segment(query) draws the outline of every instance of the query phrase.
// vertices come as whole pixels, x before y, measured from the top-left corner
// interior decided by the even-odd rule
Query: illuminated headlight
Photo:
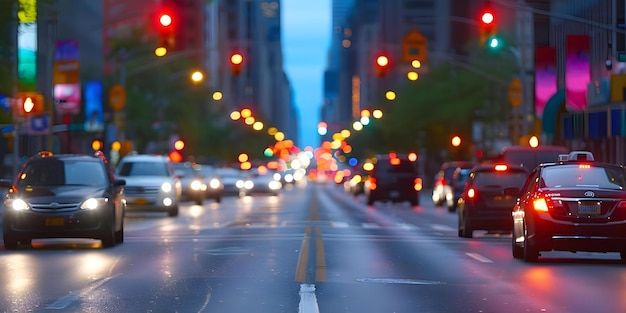
[[[90,198],[81,203],[80,208],[80,209],[89,210],[93,210],[106,205],[108,203],[108,199],[104,198]]]
[[[284,178],[286,182],[290,183],[291,182],[295,179],[294,178],[292,174],[286,174]]]
[[[254,186],[254,182],[250,180],[246,180],[244,183],[244,188],[249,190],[253,188]]]
[[[202,182],[201,182],[198,180],[193,180],[190,185],[191,189],[194,190],[201,190],[202,188]]]
[[[166,192],[171,192],[172,190],[172,185],[170,183],[166,182],[161,185],[161,189],[162,191],[168,193]]]
[[[282,185],[279,181],[273,181],[269,182],[269,185],[268,185],[271,190],[277,190],[281,189]]]
[[[5,205],[6,203],[7,207],[11,208],[16,211],[23,211],[30,210],[30,206],[24,201],[20,199],[8,199],[10,200],[6,200]]]
[[[273,175],[273,179],[278,181],[281,180],[281,174],[279,173],[274,173]]]
[[[221,181],[219,179],[215,178],[214,178],[209,181],[209,187],[212,189],[219,189],[221,185]]]
[[[242,180],[237,180],[236,184],[235,184],[237,188],[242,189],[240,188],[244,188],[244,181]]]

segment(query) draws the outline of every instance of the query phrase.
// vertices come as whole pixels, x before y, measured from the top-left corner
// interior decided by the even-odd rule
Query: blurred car
[[[436,206],[440,206],[446,203],[450,207],[451,205],[445,201],[447,201],[447,195],[451,195],[453,191],[450,185],[454,171],[459,167],[466,168],[470,168],[475,164],[468,161],[451,161],[449,162],[444,162],[441,166],[439,171],[435,176],[432,193],[432,198],[433,202]]]
[[[514,258],[522,258],[526,261],[532,262],[537,261],[541,251],[560,251],[619,252],[622,261],[626,261],[626,170],[624,166],[593,161],[593,156],[588,152],[572,152],[562,157],[560,161],[541,165],[532,172],[523,187],[508,189],[507,194],[520,197],[513,209],[512,253]]]
[[[241,191],[240,196],[247,196],[259,194],[268,194],[278,196],[279,192],[282,188],[282,183],[274,176],[272,172],[262,174],[256,173],[252,173],[238,183]]]
[[[446,206],[449,212],[455,212],[458,205],[458,201],[461,196],[463,192],[465,183],[468,179],[471,172],[472,167],[457,167],[454,172],[450,181],[449,182],[449,188],[445,188],[445,200]]]
[[[182,188],[182,199],[186,200],[193,201],[198,205],[202,204],[206,196],[207,185],[205,183],[203,178],[190,162],[177,162],[173,163],[176,176],[180,179]]]
[[[222,200],[224,190],[224,186],[221,179],[218,175],[216,169],[212,166],[203,164],[199,164],[195,167],[197,167],[199,175],[203,177],[206,187],[205,199],[214,199],[219,204]]]
[[[508,146],[504,148],[497,158],[496,162],[499,162],[525,167],[529,173],[538,165],[545,162],[553,163],[558,159],[559,155],[568,154],[569,150],[561,146],[556,146],[542,145],[537,147],[519,146]]]
[[[519,188],[523,186],[528,174],[524,167],[511,165],[486,163],[474,166],[470,174],[458,203],[458,237],[473,238],[473,230],[502,231],[510,232],[512,228],[511,210],[515,204],[516,197],[503,193],[506,188],[515,187]]]
[[[245,175],[243,171],[235,168],[225,167],[227,168],[216,168],[216,175],[220,178],[223,185],[223,196],[233,196],[231,195],[239,196],[242,190],[236,183],[245,179]]]
[[[182,186],[179,178],[175,177],[175,172],[173,164],[170,159],[164,156],[157,155],[137,154],[130,154],[123,157],[120,161],[115,172],[118,177],[126,181],[125,193],[127,202],[127,211],[160,211],[167,212],[169,217],[177,216],[179,212],[179,204],[182,194]]]
[[[2,208],[3,216],[2,220],[3,236],[5,249],[16,249],[19,244],[30,245],[34,238],[89,238],[101,240],[103,247],[111,247],[124,241],[124,179],[116,179],[102,154],[93,155],[77,155],[61,154],[55,155],[49,152],[41,152],[26,161],[14,180],[1,179],[0,186],[9,189]]]
[[[387,155],[380,155],[376,157],[377,162],[373,164],[373,168],[369,173],[369,178],[364,185],[364,192],[366,196],[366,203],[371,206],[374,202],[385,200],[396,202],[408,201],[412,205],[419,205],[419,193],[422,188],[422,180],[419,176],[418,170],[415,162],[409,160],[407,156],[391,153]]]

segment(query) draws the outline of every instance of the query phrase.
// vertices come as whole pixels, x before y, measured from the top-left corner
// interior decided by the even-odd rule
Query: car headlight
[[[250,180],[246,180],[244,183],[244,188],[249,190],[253,188],[254,186],[254,182]]]
[[[172,184],[168,183],[170,182],[166,182],[161,185],[161,189],[162,191],[168,193],[166,192],[171,192],[172,190]]]
[[[107,205],[109,199],[105,198],[90,198],[81,203],[80,208],[80,209],[89,210],[93,210]]]
[[[280,173],[274,173],[273,175],[273,179],[278,181],[282,179],[280,178],[282,178]]]
[[[221,181],[219,179],[215,178],[214,178],[209,181],[209,187],[212,189],[219,189],[221,185]]]
[[[244,181],[242,180],[237,180],[235,186],[236,184],[236,187],[240,189],[243,188],[244,188]]]
[[[269,188],[272,190],[279,190],[282,186],[282,184],[278,181],[273,181],[269,182]]]
[[[5,201],[6,206],[16,211],[23,211],[30,210],[30,205],[29,207],[28,203],[21,199],[9,199]]]
[[[193,180],[190,185],[191,189],[194,190],[201,190],[202,186],[202,182],[198,180]]]

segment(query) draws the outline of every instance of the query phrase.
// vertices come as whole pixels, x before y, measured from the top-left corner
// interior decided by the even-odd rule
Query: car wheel
[[[528,239],[527,239],[525,227],[524,228],[524,240],[523,255],[524,261],[529,262],[535,262],[538,260],[539,252],[534,246],[533,244],[529,243]]]
[[[522,247],[516,243],[515,238],[517,237],[514,231],[513,230],[512,237],[512,252],[513,258],[518,259],[520,259],[524,257],[524,251],[523,247]]]
[[[198,197],[195,202],[196,205],[202,205],[204,200],[203,198],[199,197]]]
[[[123,243],[124,241],[124,225],[122,220],[122,224],[120,230],[115,232],[115,242],[118,243]]]
[[[18,245],[18,240],[12,236],[7,234],[4,234],[4,239],[3,237],[4,242],[4,246],[6,250],[13,250],[17,249]]]
[[[174,205],[168,212],[168,216],[170,217],[173,217],[178,216],[179,210],[179,209],[178,205]]]
[[[216,203],[221,203],[222,199],[223,198],[219,197],[215,199]]]
[[[116,238],[115,223],[111,221],[109,229],[108,228],[100,239],[104,248],[109,248],[114,246],[116,241]]]
[[[463,216],[462,223],[462,237],[465,238],[473,238],[473,231],[470,219],[466,209],[462,215]]]

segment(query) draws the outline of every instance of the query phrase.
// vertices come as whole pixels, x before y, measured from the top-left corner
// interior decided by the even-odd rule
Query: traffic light
[[[491,8],[486,8],[481,12],[480,17],[480,40],[481,46],[486,47],[492,49],[498,48],[501,44],[499,39],[497,36],[497,23],[496,16],[494,12]]]
[[[236,52],[231,55],[230,60],[231,68],[231,72],[233,76],[238,76],[241,72],[244,59],[243,60],[243,55],[240,53]]]
[[[175,26],[175,19],[172,13],[168,10],[162,10],[157,16],[157,25],[159,37],[159,42],[157,47],[155,50],[155,54],[158,56],[163,56],[174,49],[176,45]]]
[[[41,94],[34,92],[20,92],[16,94],[17,101],[16,113],[21,116],[32,116],[41,115],[44,111],[45,106],[43,97]]]
[[[381,54],[376,57],[375,61],[376,71],[377,76],[382,77],[383,77],[387,74],[390,62],[388,57],[383,54]]]

